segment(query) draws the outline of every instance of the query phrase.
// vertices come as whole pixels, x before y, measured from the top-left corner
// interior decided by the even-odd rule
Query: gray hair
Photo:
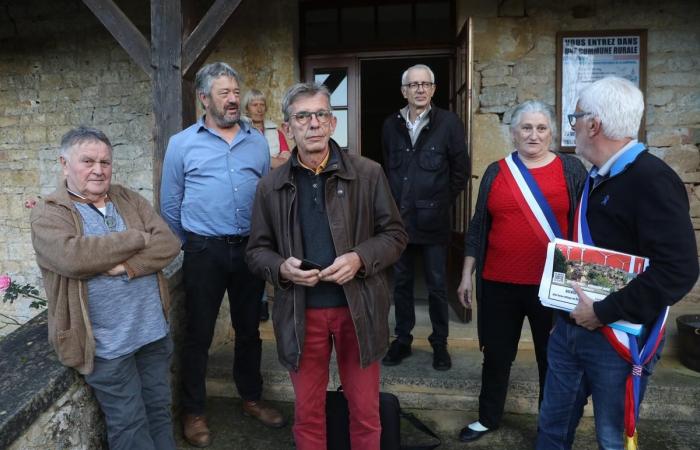
[[[252,90],[247,91],[243,98],[242,104],[244,112],[246,111],[250,103],[257,100],[261,100],[266,103],[266,99],[264,94],[260,90],[254,89],[250,89]]]
[[[229,65],[223,62],[216,62],[204,66],[197,72],[195,80],[195,86],[197,98],[201,94],[206,96],[210,96],[213,81],[218,78],[224,76],[234,78],[240,85],[240,78],[237,72]]]
[[[102,142],[112,151],[113,149],[112,144],[104,133],[100,130],[95,128],[84,126],[80,126],[70,130],[62,136],[60,146],[60,156],[67,159],[70,153],[75,147],[87,142]]]
[[[579,94],[578,105],[580,110],[600,119],[602,126],[602,134],[611,140],[618,140],[626,138],[637,138],[638,133],[644,109],[644,99],[641,90],[627,79],[612,76],[603,78],[583,88]]]
[[[538,100],[528,100],[517,105],[512,114],[509,129],[512,135],[520,124],[523,114],[528,113],[540,113],[546,117],[552,134],[552,141],[550,145],[550,150],[555,150],[557,141],[558,131],[554,111],[552,107]]]
[[[430,77],[430,81],[435,84],[435,76],[431,68],[424,64],[417,64],[410,67],[404,71],[401,77],[401,84],[403,85],[407,84],[407,82],[408,72],[415,69],[420,69],[427,70],[429,73]]]
[[[320,94],[326,96],[330,108],[330,101],[331,95],[327,87],[321,83],[313,82],[306,83],[298,83],[290,87],[285,94],[282,103],[282,109],[284,121],[288,123],[290,116],[290,112],[289,110],[292,104],[300,97],[311,97]]]

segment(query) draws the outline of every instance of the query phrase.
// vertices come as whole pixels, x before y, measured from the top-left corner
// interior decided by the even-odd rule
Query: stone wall
[[[121,183],[139,191],[148,199],[153,199],[152,158],[152,99],[148,77],[133,62],[80,0],[29,0],[25,2],[14,2],[0,10],[0,179],[0,274],[9,273],[15,280],[40,283],[31,245],[26,200],[51,192],[59,179],[58,146],[61,135],[74,125],[85,124],[104,129],[114,145],[114,182]],[[245,87],[258,87],[269,96],[270,118],[280,121],[279,105],[285,88],[298,79],[298,64],[295,57],[297,2],[292,0],[273,0],[267,4],[263,16],[257,2],[243,2],[225,28],[223,36],[208,62],[223,59],[241,72]],[[148,2],[131,0],[118,3],[145,36],[149,36],[148,25],[150,19]],[[28,302],[21,301],[11,306],[0,304],[0,311],[26,320],[37,311],[28,309]]]
[[[506,155],[512,148],[507,129],[513,107],[524,100],[536,98],[555,105],[556,31],[648,29],[647,91],[645,115],[647,142],[652,152],[662,158],[677,171],[686,184],[691,202],[691,212],[699,242],[700,235],[700,121],[700,38],[697,24],[700,20],[700,3],[680,0],[669,0],[664,2],[600,1],[583,9],[585,18],[574,18],[574,9],[580,14],[583,3],[578,1],[526,0],[504,2],[458,1],[458,17],[473,16],[474,78],[473,153],[475,174],[481,176],[487,164]],[[700,303],[700,294],[697,287],[688,297],[692,302]]]

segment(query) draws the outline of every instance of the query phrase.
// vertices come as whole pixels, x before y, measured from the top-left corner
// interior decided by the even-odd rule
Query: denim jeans
[[[438,244],[409,244],[394,267],[394,297],[396,326],[395,331],[398,341],[410,346],[413,338],[411,332],[415,325],[414,292],[414,269],[415,257],[419,255],[422,259],[425,278],[428,292],[429,314],[432,326],[432,334],[427,338],[432,345],[445,345],[448,337],[448,321],[449,317],[446,286],[447,245]]]
[[[93,372],[85,377],[87,384],[92,387],[99,404],[105,416],[109,446],[110,450],[162,450],[175,449],[171,412],[170,361],[173,349],[172,339],[168,336],[148,344],[129,354],[108,360],[96,357]]]
[[[592,397],[597,440],[600,449],[611,450],[622,450],[624,445],[624,401],[627,375],[631,372],[631,365],[621,358],[599,330],[589,331],[559,317],[548,343],[548,369],[545,384],[545,393],[538,420],[537,450],[571,449],[576,429],[589,395]],[[660,357],[663,342],[654,357],[644,369],[640,385],[640,403],[653,368]]]

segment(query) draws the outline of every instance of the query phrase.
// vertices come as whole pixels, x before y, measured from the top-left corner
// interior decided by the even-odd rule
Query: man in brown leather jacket
[[[379,449],[381,427],[379,419],[379,360],[386,352],[389,340],[388,317],[390,291],[386,272],[405,249],[407,237],[385,177],[379,165],[365,158],[345,152],[331,139],[336,123],[330,104],[330,94],[324,86],[317,84],[296,84],[288,90],[283,103],[284,129],[288,138],[295,140],[296,146],[289,161],[262,179],[258,185],[253,212],[252,229],[247,250],[247,261],[252,272],[266,278],[276,289],[272,316],[280,362],[289,369],[296,396],[294,435],[298,450],[326,448],[325,399],[331,351],[334,345],[341,382],[350,408],[350,432],[352,448]]]

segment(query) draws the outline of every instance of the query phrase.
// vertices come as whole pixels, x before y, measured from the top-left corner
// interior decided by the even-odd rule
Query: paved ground
[[[290,426],[280,429],[268,429],[252,419],[241,415],[241,399],[227,398],[210,398],[208,405],[210,417],[210,426],[214,434],[214,441],[210,449],[215,450],[289,450],[294,449]],[[474,417],[475,413],[456,411],[410,410],[433,429],[444,440],[438,450],[472,449],[477,450],[493,450],[498,449],[519,450],[532,449],[535,436],[536,425],[535,416],[510,414],[505,416],[502,427],[496,432],[487,435],[475,443],[467,444],[459,442],[456,437],[466,420]],[[667,422],[646,420],[640,423],[640,449],[645,450],[700,450],[700,422]],[[579,426],[574,450],[595,450],[596,446],[592,418],[584,418]],[[402,444],[428,444],[435,441],[413,430],[405,421],[402,425]],[[293,404],[284,402],[274,402],[288,417],[292,418]],[[179,435],[178,449],[186,449],[190,448]]]

